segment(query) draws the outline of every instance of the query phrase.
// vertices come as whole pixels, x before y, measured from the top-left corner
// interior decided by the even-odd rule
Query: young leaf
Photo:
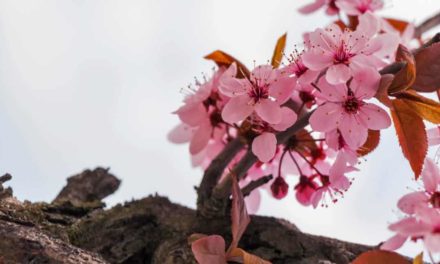
[[[398,138],[402,151],[405,157],[409,162],[417,180],[421,172],[426,155],[428,146],[427,141],[427,135],[423,121],[405,102],[400,99],[396,99],[392,101],[393,108],[391,112],[392,117]]]
[[[231,211],[232,225],[231,230],[232,228],[232,237],[233,239],[229,248],[228,252],[233,249],[237,247],[240,239],[247,227],[250,221],[250,218],[247,211],[243,195],[237,181],[236,177],[233,174],[232,179],[232,206]]]
[[[413,264],[423,264],[423,252],[422,252],[416,256],[413,261]]]
[[[390,18],[385,18],[386,21],[397,30],[401,33],[403,33],[408,25],[408,22],[401,20]]]
[[[214,61],[219,67],[229,67],[234,61],[237,65],[237,69],[238,69],[237,73],[237,77],[239,78],[243,78],[245,77],[249,78],[250,73],[248,69],[238,60],[225,52],[224,52],[220,50],[217,50],[205,56],[204,58],[210,60]]]
[[[278,39],[274,50],[271,62],[271,64],[273,67],[274,68],[278,68],[281,62],[282,58],[286,43],[287,33],[285,33]]]
[[[207,236],[199,239],[192,243],[191,247],[195,258],[199,264],[226,264],[225,243],[224,239],[218,235],[210,235],[212,236]]]
[[[406,91],[399,94],[395,97],[400,99],[408,105],[410,109],[417,113],[422,119],[426,120],[435,124],[440,124],[440,104],[437,102],[428,98],[424,97],[413,91]]]
[[[408,89],[414,83],[416,76],[416,71],[415,60],[413,54],[404,46],[400,44],[397,51],[396,60],[398,62],[404,62],[405,64],[395,75],[393,80],[391,84],[388,89],[388,94],[392,94]]]
[[[228,256],[228,261],[232,261],[247,264],[269,264],[272,263],[262,259],[255,255],[249,253],[239,248],[234,248],[230,253]]]
[[[410,262],[402,256],[396,253],[390,251],[376,250],[372,250],[364,253],[363,253],[355,259],[352,263],[353,264],[410,264]]]
[[[433,92],[440,89],[440,43],[436,43],[424,49],[417,53],[415,57],[417,68],[417,73],[415,81],[412,87],[416,90],[422,92]]]
[[[368,133],[367,141],[364,143],[365,144],[358,149],[357,150],[357,154],[360,156],[364,156],[372,152],[378,145],[380,141],[380,131],[378,130],[369,130]]]

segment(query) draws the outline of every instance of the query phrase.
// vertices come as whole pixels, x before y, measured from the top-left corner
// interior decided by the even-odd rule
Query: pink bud
[[[277,199],[281,199],[285,197],[286,196],[288,192],[289,186],[286,182],[283,177],[278,176],[273,182],[270,188],[271,188],[272,193],[273,197]]]

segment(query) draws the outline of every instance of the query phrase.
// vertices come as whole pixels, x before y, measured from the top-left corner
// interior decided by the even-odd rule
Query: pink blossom
[[[431,159],[427,158],[425,161],[423,169],[421,175],[424,187],[424,191],[413,192],[405,195],[399,200],[397,205],[400,210],[408,214],[414,214],[416,208],[421,207],[426,207],[431,206],[435,208],[440,208],[440,190],[439,186],[440,182],[440,171],[437,165]]]
[[[313,198],[315,192],[317,191],[319,186],[315,181],[313,176],[300,175],[299,182],[294,188],[296,192],[295,196],[299,203],[305,206],[308,206],[312,204],[312,196]]]
[[[300,8],[298,11],[303,14],[309,14],[316,11],[321,8],[325,6],[326,8],[326,13],[329,15],[334,15],[338,14],[339,10],[335,3],[337,1],[335,0],[315,0],[314,2],[306,5]]]
[[[252,152],[257,156],[259,160],[263,162],[267,162],[271,160],[274,156],[277,148],[277,140],[274,132],[279,131],[284,131],[295,123],[297,119],[297,114],[287,107],[283,107],[280,109],[281,115],[281,120],[276,124],[270,124],[261,119],[257,116],[253,116],[250,121],[253,126],[253,130],[260,134],[255,138],[253,139],[252,146]]]
[[[383,34],[377,35],[380,28],[380,24],[378,19],[369,12],[359,17],[359,25],[356,31],[353,32],[349,30],[342,31],[338,25],[334,24],[324,29],[318,29],[309,34],[310,44],[312,48],[302,56],[303,63],[310,69],[316,71],[320,71],[327,69],[326,74],[326,78],[329,83],[334,84],[345,83],[355,74],[361,71],[365,68],[370,67],[377,69],[386,65],[383,60],[391,55],[396,51],[399,40],[395,34]]]
[[[270,187],[272,192],[273,197],[277,199],[282,199],[287,196],[289,188],[289,186],[282,176],[279,176],[275,178]]]
[[[337,129],[325,133],[325,140],[329,147],[338,152],[337,156],[338,155],[344,156],[345,160],[351,165],[355,165],[357,163],[358,157],[355,149],[353,149],[347,144],[342,136],[341,132]]]
[[[347,145],[352,149],[356,149],[363,145],[367,138],[368,134],[368,129],[377,130],[387,128],[391,123],[389,116],[383,109],[373,104],[363,101],[373,97],[376,93],[380,76],[374,69],[366,68],[364,71],[356,75],[352,80],[349,87],[345,84],[331,85],[322,77],[318,84],[320,91],[320,96],[326,101],[317,108],[310,118],[310,125],[316,131],[325,132],[329,132],[335,129],[338,129]]]
[[[222,79],[220,86],[220,90],[224,95],[232,97],[225,106],[222,112],[223,120],[229,123],[236,123],[242,121],[255,111],[260,118],[271,124],[276,124],[281,122],[282,117],[281,104],[288,100],[296,84],[296,78],[285,77],[280,71],[274,69],[269,65],[262,65],[256,67],[252,72],[249,79],[240,79],[233,77]],[[236,66],[232,68],[236,70]]]
[[[409,238],[415,240],[422,239],[427,250],[434,253],[440,252],[440,213],[438,209],[425,207],[417,207],[413,216],[407,217],[389,226],[390,230],[397,233],[396,235],[392,237],[381,246],[381,249],[390,250],[395,250],[402,246],[405,241]]]
[[[298,83],[292,97],[293,99],[301,104],[305,105],[307,108],[311,108],[313,105],[317,103],[316,100],[316,94],[319,92],[310,84],[302,84]]]
[[[357,16],[365,13],[368,11],[374,12],[375,11],[383,8],[384,2],[383,4],[383,0],[337,0],[336,2],[336,6],[342,11],[348,14],[348,15]]]
[[[291,54],[289,58],[288,57],[289,63],[290,64],[285,67],[285,72],[293,74],[297,77],[299,85],[300,84],[309,84],[315,81],[319,75],[319,71],[314,71],[305,66],[303,61],[302,56],[304,53],[304,51],[300,53],[296,49],[295,52]],[[307,50],[309,49],[308,45],[310,44],[309,42],[305,42]]]

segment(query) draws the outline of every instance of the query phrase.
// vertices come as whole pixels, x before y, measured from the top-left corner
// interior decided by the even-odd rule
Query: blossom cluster
[[[287,62],[276,68],[271,65],[257,65],[248,75],[239,64],[222,65],[210,76],[185,89],[189,93],[184,100],[184,105],[175,111],[182,123],[169,133],[169,139],[176,144],[189,142],[193,165],[205,169],[230,141],[238,138],[247,145],[229,164],[229,172],[247,151],[251,150],[258,160],[247,172],[240,186],[266,175],[274,175],[274,180],[260,188],[268,190],[276,199],[285,198],[290,188],[286,177],[292,175],[298,176],[293,190],[298,201],[305,206],[327,204],[328,196],[333,203],[348,189],[351,183],[347,174],[355,170],[363,146],[372,132],[386,128],[392,124],[388,113],[374,101],[381,78],[379,70],[394,61],[396,51],[399,44],[405,44],[405,36],[390,30],[390,26],[372,12],[384,6],[381,1],[369,0],[339,0],[333,1],[321,0],[302,8],[300,12],[307,13],[325,6],[330,14],[343,11],[357,19],[359,25],[351,29],[335,24],[304,34],[304,49],[285,56]],[[295,125],[297,121],[308,116],[310,126],[300,130],[285,142],[279,142],[277,135]],[[257,210],[260,198],[258,190],[253,192],[247,201],[250,212]]]

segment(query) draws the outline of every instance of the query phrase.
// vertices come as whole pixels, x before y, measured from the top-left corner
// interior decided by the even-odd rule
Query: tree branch
[[[243,194],[243,196],[247,196],[254,190],[269,182],[269,181],[273,179],[273,176],[271,175],[266,175],[268,176],[263,176],[259,178],[256,180],[254,180],[249,183],[241,190]]]
[[[433,16],[429,18],[423,22],[415,28],[415,36],[416,38],[420,38],[422,35],[422,34],[439,25],[440,25],[440,13],[438,13]]]

